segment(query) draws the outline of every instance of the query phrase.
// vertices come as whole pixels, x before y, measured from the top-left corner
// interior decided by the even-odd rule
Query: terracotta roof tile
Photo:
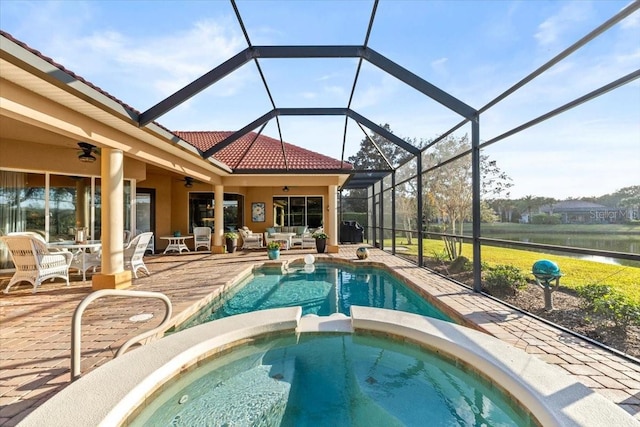
[[[250,132],[213,155],[214,158],[226,164],[233,169],[285,169],[294,170],[353,169],[352,165],[312,151],[287,143],[282,144],[279,140],[263,135],[258,135],[254,132]],[[234,133],[230,131],[174,131],[172,132],[201,151],[206,151]]]

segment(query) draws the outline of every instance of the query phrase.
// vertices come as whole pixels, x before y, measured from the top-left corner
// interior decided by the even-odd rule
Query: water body
[[[427,301],[396,278],[377,268],[362,266],[355,267],[337,266],[325,263],[314,266],[313,272],[307,272],[303,269],[293,270],[285,274],[267,270],[255,272],[252,278],[226,292],[221,299],[213,302],[178,328],[182,330],[206,322],[229,316],[260,310],[282,307],[302,306],[303,315],[310,314],[325,316],[335,313],[350,315],[350,306],[355,305],[404,311],[448,321],[452,319]]]
[[[599,250],[631,253],[640,255],[640,235],[608,234],[531,233],[524,233],[510,232],[508,233],[483,233],[483,237],[490,237],[519,242],[525,242]],[[634,266],[640,266],[640,262],[616,259],[617,258],[588,255],[573,254],[562,252],[561,255],[607,263]]]
[[[403,343],[376,337],[344,335],[303,336],[296,340],[285,337],[266,343],[252,344],[204,364],[194,371],[182,375],[143,409],[131,426],[297,426],[329,427],[338,426],[396,427],[405,426],[533,426],[538,425],[521,406],[472,369],[438,354]]]

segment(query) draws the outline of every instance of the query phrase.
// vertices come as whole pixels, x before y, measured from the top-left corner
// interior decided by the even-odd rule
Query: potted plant
[[[279,259],[280,253],[280,249],[281,247],[280,242],[276,241],[271,241],[267,244],[266,248],[267,247],[268,258],[272,260],[276,260]]]
[[[224,234],[226,246],[227,253],[234,253],[237,247],[237,244],[238,234],[234,232],[228,232]]]
[[[316,245],[317,253],[324,253],[326,248],[326,240],[328,239],[328,235],[322,231],[318,231],[314,233],[313,233],[312,237],[316,240]]]

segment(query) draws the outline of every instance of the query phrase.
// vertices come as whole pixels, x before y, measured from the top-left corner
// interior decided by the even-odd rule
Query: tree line
[[[412,235],[411,231],[421,227],[428,231],[432,228],[438,231],[461,235],[463,223],[470,220],[472,199],[470,142],[468,136],[449,136],[435,143],[431,140],[404,139],[407,143],[424,150],[422,156],[423,174],[421,178],[423,189],[422,205],[423,218],[417,218],[417,165],[411,154],[380,135],[373,134],[361,140],[359,152],[347,159],[357,170],[375,170],[396,169],[396,194],[395,203],[396,215],[401,223],[396,222],[396,228],[405,230],[410,242]],[[510,190],[514,185],[512,179],[487,155],[481,154],[480,163],[481,185],[481,222],[520,222],[521,218],[536,213],[541,206],[556,203],[558,199],[530,195],[516,199],[510,199]],[[575,199],[601,204],[610,207],[640,207],[640,185],[623,188],[613,193],[597,197],[584,197]],[[366,190],[351,190],[343,192],[342,212],[368,212]],[[392,132],[389,124],[384,124],[383,129]]]

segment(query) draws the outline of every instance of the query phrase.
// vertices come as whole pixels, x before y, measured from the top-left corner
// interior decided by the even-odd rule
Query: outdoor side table
[[[169,241],[168,245],[162,254],[166,254],[169,252],[174,251],[180,253],[183,251],[190,252],[190,251],[186,244],[184,240],[193,238],[193,236],[162,236],[159,238],[164,239]]]

